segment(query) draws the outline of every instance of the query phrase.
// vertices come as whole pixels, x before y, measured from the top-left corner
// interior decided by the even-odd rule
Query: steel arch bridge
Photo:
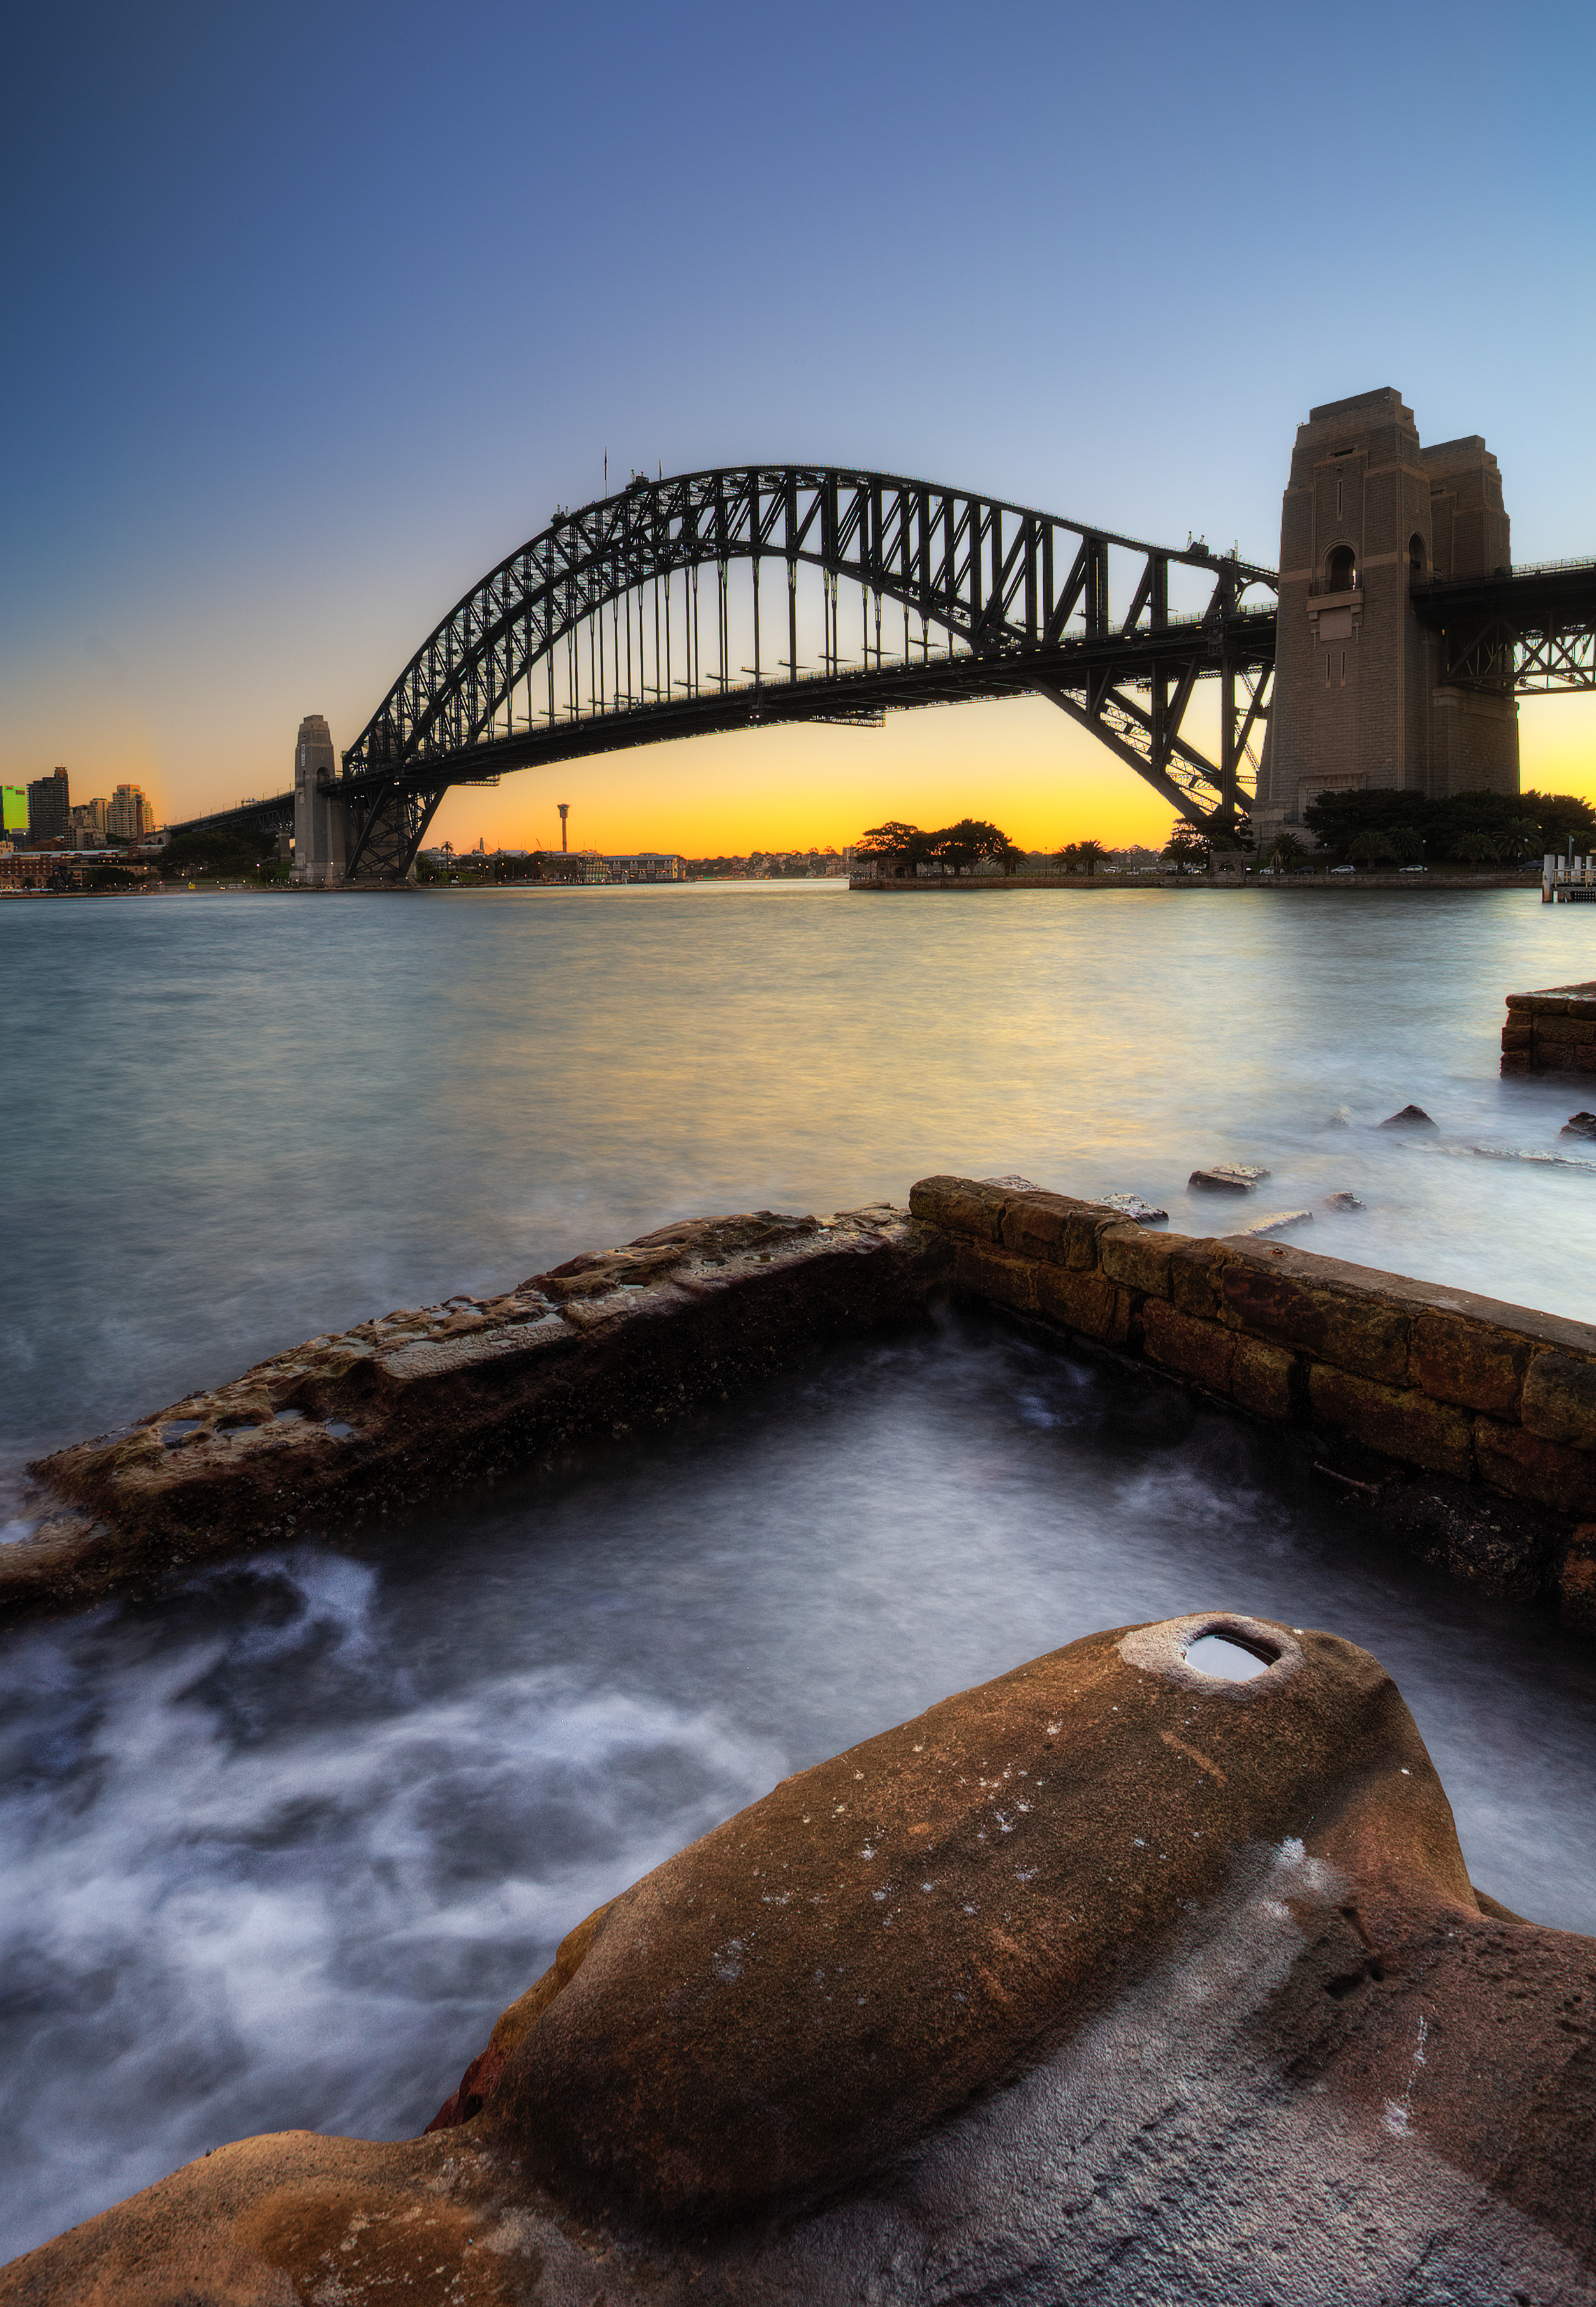
[[[421,646],[322,790],[348,808],[347,879],[404,877],[448,788],[610,750],[757,725],[813,722],[875,725],[889,709],[1039,693],[1097,737],[1193,824],[1228,828],[1250,795],[1275,657],[1276,573],[1194,543],[1168,549],[989,497],[887,474],[807,465],[755,465],[647,479],[557,519],[474,585]],[[1218,759],[1209,759],[1182,731],[1198,682],[1212,676],[1222,683]],[[1171,570],[1198,605],[1172,614]]]

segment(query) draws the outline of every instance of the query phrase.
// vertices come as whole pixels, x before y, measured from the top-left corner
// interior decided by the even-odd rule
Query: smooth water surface
[[[1536,893],[1023,892],[871,897],[832,882],[365,896],[186,896],[0,903],[9,1233],[0,1334],[0,1442],[30,1451],[141,1413],[330,1324],[518,1279],[581,1248],[610,1245],[681,1214],[757,1207],[823,1211],[892,1197],[932,1171],[1018,1174],[1073,1194],[1137,1190],[1198,1233],[1350,1189],[1368,1206],[1344,1216],[1321,1209],[1295,1239],[1318,1249],[1585,1317],[1596,1315],[1596,1147],[1556,1136],[1582,1097],[1575,1085],[1498,1080],[1505,993],[1596,974],[1596,911],[1540,905]],[[1248,1206],[1185,1193],[1194,1166],[1259,1161],[1274,1173]],[[1421,1143],[1370,1128],[1410,1101],[1432,1113],[1443,1135]],[[1485,1160],[1476,1145],[1567,1162]]]
[[[653,1445],[597,1454],[552,1488],[500,1489],[414,1522],[210,1570],[158,1600],[4,1634],[0,1686],[0,2253],[23,2248],[225,2139],[285,2125],[401,2136],[433,2113],[501,2009],[585,1911],[778,1779],[966,1685],[1097,1627],[1216,1607],[1329,1627],[1372,1648],[1395,1674],[1438,1761],[1476,1881],[1537,1919],[1596,1933],[1596,1670],[1555,1631],[1371,1552],[1357,1514],[1328,1500],[1291,1440],[1266,1437],[972,1319],[842,1351]],[[1368,1206],[1304,1231],[1312,1246],[1587,1315],[1594,1172],[1446,1149],[1552,1152],[1571,1091],[1496,1079],[1502,993],[1596,973],[1585,915],[1516,895],[1299,900],[1194,892],[871,899],[815,885],[431,897],[150,899],[0,906],[13,1230],[4,1272],[3,1399],[11,1459],[160,1403],[326,1325],[519,1276],[695,1209],[831,1208],[904,1192],[925,1171],[1019,1172],[1071,1191],[1140,1190],[1193,1231],[1225,1223],[1182,1183],[1197,1161],[1263,1161],[1276,1207],[1350,1188]],[[1413,1099],[1445,1126],[1425,1150],[1369,1126]]]

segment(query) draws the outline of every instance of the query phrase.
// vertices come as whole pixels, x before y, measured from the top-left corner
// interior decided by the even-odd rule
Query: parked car
[[[1357,869],[1354,864],[1345,863],[1329,869],[1332,874],[1339,875],[1345,874],[1354,874]]]
[[[1428,870],[1426,865],[1421,864],[1410,864],[1400,868],[1401,872],[1410,874],[1424,873]]]

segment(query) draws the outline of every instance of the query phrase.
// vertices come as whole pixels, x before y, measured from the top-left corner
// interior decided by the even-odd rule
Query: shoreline
[[[1195,1237],[1139,1226],[1113,1208],[1035,1188],[935,1175],[914,1185],[907,1210],[885,1203],[824,1217],[756,1213],[676,1222],[616,1249],[578,1256],[491,1299],[458,1297],[318,1337],[124,1427],[31,1462],[33,1532],[0,1550],[0,1618],[81,1608],[118,1593],[150,1591],[172,1569],[343,1524],[399,1514],[499,1476],[553,1469],[578,1448],[656,1430],[824,1345],[925,1318],[950,1293],[986,1302],[1039,1332],[1302,1440],[1334,1495],[1370,1512],[1387,1542],[1482,1591],[1543,1605],[1576,1634],[1596,1637],[1596,1326],[1244,1234]]]

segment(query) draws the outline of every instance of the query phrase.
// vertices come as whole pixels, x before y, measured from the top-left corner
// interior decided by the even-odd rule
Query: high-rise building
[[[107,802],[103,797],[97,797],[85,803],[72,805],[70,815],[72,827],[75,829],[92,832],[103,841],[107,829]]]
[[[27,834],[29,821],[27,787],[0,785],[0,836],[9,842]]]
[[[120,841],[135,841],[154,829],[154,810],[138,785],[123,783],[118,785],[107,807],[105,829],[109,838]]]
[[[66,834],[70,821],[69,776],[65,767],[57,767],[51,776],[30,782],[27,789],[29,833],[34,840],[48,840]]]

